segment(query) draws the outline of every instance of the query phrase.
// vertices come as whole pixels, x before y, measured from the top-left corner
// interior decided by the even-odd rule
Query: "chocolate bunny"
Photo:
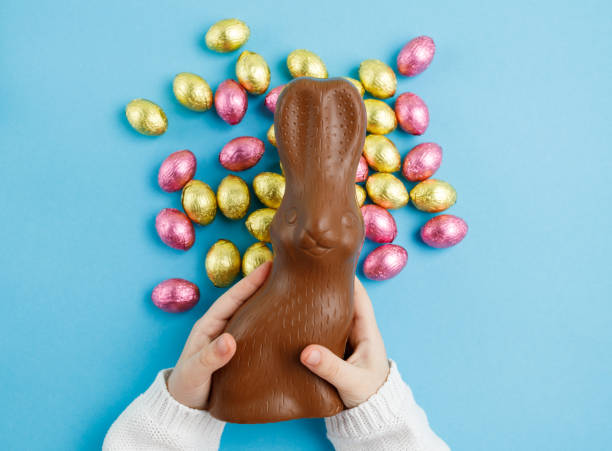
[[[208,409],[218,419],[238,423],[256,423],[282,421],[298,418],[331,416],[345,408],[335,388],[302,365],[299,359],[301,351],[309,344],[322,344],[339,356],[343,355],[352,323],[354,274],[364,234],[362,217],[355,198],[355,173],[364,143],[366,118],[363,100],[351,83],[342,79],[323,80],[300,78],[287,85],[278,99],[275,116],[275,130],[279,153],[286,177],[286,188],[283,200],[274,217],[270,231],[275,258],[272,270],[265,283],[233,316],[225,329],[236,338],[237,351],[229,363],[214,374]]]

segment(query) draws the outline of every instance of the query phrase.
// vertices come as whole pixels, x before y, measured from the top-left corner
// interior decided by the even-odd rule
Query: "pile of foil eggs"
[[[442,164],[442,148],[436,143],[426,142],[416,145],[402,158],[395,144],[386,136],[398,127],[408,134],[419,136],[425,133],[429,124],[429,111],[425,102],[416,93],[404,92],[397,96],[392,107],[386,100],[396,96],[397,78],[395,71],[381,60],[369,59],[361,62],[358,68],[359,79],[343,77],[354,85],[364,99],[367,118],[367,135],[355,179],[356,201],[362,212],[366,238],[379,245],[365,257],[362,268],[364,275],[373,280],[386,280],[398,274],[406,266],[408,254],[405,248],[393,243],[398,234],[397,224],[390,210],[401,208],[410,203],[417,209],[428,213],[440,213],[455,205],[456,190],[447,182],[432,178]],[[241,273],[246,276],[262,264],[275,258],[268,244],[270,240],[269,227],[284,195],[285,179],[282,173],[261,172],[252,179],[252,191],[264,207],[247,214],[252,201],[249,183],[238,175],[228,174],[215,189],[204,181],[194,179],[197,166],[196,156],[190,150],[179,150],[169,155],[161,164],[158,174],[158,187],[167,192],[181,191],[182,211],[168,207],[158,213],[155,224],[161,242],[175,249],[188,251],[195,242],[194,224],[205,226],[211,223],[219,212],[228,219],[245,221],[246,228],[256,241],[241,255],[236,245],[227,239],[218,239],[206,253],[205,267],[208,278],[217,288],[231,285]],[[248,95],[265,95],[263,106],[273,114],[284,84],[270,89],[271,70],[263,55],[245,49],[235,61],[235,78],[222,81],[214,92],[203,77],[186,71],[175,76],[172,88],[178,103],[195,112],[205,112],[213,108],[221,119],[232,126],[240,123],[248,110]],[[259,137],[237,136],[222,147],[219,153],[219,164],[230,172],[240,172],[256,166],[265,152],[265,144]],[[172,278],[159,283],[152,292],[153,303],[166,312],[183,312],[197,304],[200,294],[196,285],[184,279]],[[434,248],[448,248],[462,241],[468,230],[466,222],[455,215],[441,214],[428,220],[420,229],[421,241]],[[210,50],[221,53],[233,52],[242,47],[250,37],[250,28],[240,19],[226,19],[213,24],[205,34],[205,43]],[[167,130],[168,120],[162,108],[150,100],[136,98],[126,105],[126,119],[136,131],[144,135],[161,135]],[[396,63],[399,75],[410,77],[420,74],[428,68],[435,54],[435,43],[430,37],[420,36],[408,42],[399,52]],[[286,65],[291,77],[328,78],[328,70],[322,59],[310,50],[296,49],[287,56]],[[271,145],[276,146],[273,123],[267,130],[266,137]],[[416,183],[409,191],[397,172],[408,182]]]

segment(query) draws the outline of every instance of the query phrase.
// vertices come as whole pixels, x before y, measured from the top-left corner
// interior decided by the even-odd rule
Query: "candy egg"
[[[379,98],[385,99],[391,97],[395,94],[397,84],[397,80],[394,72],[388,65],[379,60],[373,59],[362,61],[359,68],[359,76],[365,90],[373,96]]]
[[[248,100],[247,95],[243,87],[238,83],[233,80],[229,79],[221,83],[218,87],[215,93],[214,102],[215,108],[219,116],[226,122],[231,125],[237,124],[243,119],[248,107]]]
[[[458,244],[466,235],[468,231],[468,227],[465,221],[457,216],[445,214],[434,217],[429,220],[421,229],[420,234],[423,241],[430,246],[437,248],[447,248]]]
[[[210,27],[205,36],[205,41],[208,48],[221,53],[225,53],[233,51],[244,45],[249,38],[250,34],[250,29],[245,23],[238,19],[233,18],[219,21]]]
[[[136,131],[142,134],[155,136],[163,134],[167,129],[168,122],[165,113],[157,104],[145,99],[133,99],[126,107],[125,113],[129,123]]]
[[[352,83],[357,89],[362,97],[364,96],[365,92],[364,86],[363,85],[360,81],[350,77],[341,77]]]
[[[245,277],[258,267],[264,263],[273,260],[273,253],[264,242],[256,242],[249,247],[245,252],[242,259],[242,271]]]
[[[184,106],[191,110],[199,112],[206,111],[212,107],[213,101],[213,94],[211,88],[205,80],[196,74],[190,73],[180,73],[174,77],[173,86],[173,91],[178,101]]]
[[[275,112],[276,104],[278,98],[281,92],[285,85],[280,85],[280,86],[273,88],[266,96],[264,100],[264,104],[267,109],[273,113]]]
[[[263,208],[253,211],[248,217],[245,223],[246,227],[253,237],[260,241],[270,242],[270,226],[277,209],[269,208]]]
[[[367,179],[369,171],[368,165],[367,161],[363,155],[360,158],[357,169],[356,176],[356,183],[365,181]]]
[[[297,49],[290,53],[287,59],[287,66],[291,74],[294,78],[301,77],[327,78],[328,74],[325,65],[319,56],[310,51],[303,49]]]
[[[266,135],[268,140],[272,145],[276,147],[277,145],[275,134],[275,130],[274,125],[273,123],[269,128]]]
[[[186,280],[178,278],[172,278],[164,281],[157,285],[152,292],[151,298],[155,306],[164,311],[174,313],[186,311],[194,307],[198,303],[200,296],[198,286]]]
[[[402,93],[397,99],[395,105],[395,113],[400,126],[403,130],[413,135],[420,135],[425,132],[429,124],[429,114],[427,106],[420,97],[412,93]]]
[[[396,114],[391,107],[382,101],[374,99],[367,99],[364,101],[367,115],[367,131],[371,133],[384,135],[390,133],[396,128],[397,124]]]
[[[372,280],[386,280],[391,278],[398,274],[406,265],[408,257],[407,251],[402,246],[391,244],[384,244],[371,252],[365,259],[363,265],[363,271],[365,276]]]
[[[174,208],[167,208],[160,211],[156,218],[155,224],[158,235],[165,244],[175,249],[182,250],[187,250],[191,248],[195,240],[195,234],[193,225],[186,215]]]
[[[285,190],[285,178],[280,174],[269,172],[264,172],[255,176],[253,180],[253,189],[259,201],[268,207],[276,209],[280,206]]]
[[[361,207],[364,203],[366,199],[366,194],[365,190],[362,186],[358,185],[355,185],[356,193],[356,198],[358,206]]]
[[[195,155],[190,150],[181,150],[170,154],[161,164],[158,174],[158,183],[161,189],[167,192],[174,192],[180,190],[188,181],[192,179],[196,171],[197,164]]]
[[[361,211],[363,218],[365,233],[366,238],[378,243],[389,243],[393,241],[397,234],[397,228],[396,223],[392,215],[385,209],[377,205],[368,204],[361,207]]]
[[[379,172],[394,172],[399,170],[401,166],[401,157],[396,147],[393,142],[384,136],[371,134],[371,135],[366,136],[363,151],[363,155],[370,167]]]
[[[263,155],[264,151],[264,143],[259,138],[244,136],[242,137],[234,138],[225,145],[220,152],[219,157],[219,162],[225,169],[233,171],[242,171],[250,168],[257,164]]]
[[[367,193],[374,203],[384,208],[395,209],[405,206],[409,200],[409,195],[403,183],[393,175],[388,173],[376,173],[368,177],[366,184]]]
[[[218,187],[217,194],[217,204],[222,213],[229,219],[239,219],[245,216],[248,210],[250,202],[250,196],[247,184],[240,177],[232,175],[227,175],[221,182]]]
[[[399,53],[397,60],[398,71],[403,75],[408,76],[413,76],[422,73],[429,65],[434,57],[435,49],[434,41],[429,36],[419,36],[406,44]]]
[[[410,181],[422,181],[432,176],[437,171],[441,164],[442,160],[442,148],[438,145],[434,143],[423,143],[414,147],[405,157],[402,168],[402,173],[405,178]]]
[[[205,265],[207,276],[216,287],[226,287],[232,283],[240,271],[241,263],[240,254],[236,246],[230,241],[224,239],[220,239],[211,246],[207,253],[205,260]]]
[[[415,207],[420,210],[432,213],[440,212],[449,208],[456,202],[456,191],[450,184],[444,181],[433,179],[428,179],[417,184],[410,192],[410,198]]]
[[[201,225],[206,225],[212,222],[215,217],[217,208],[217,203],[215,194],[208,184],[198,180],[192,180],[184,186],[182,193],[181,202],[184,210],[189,218],[193,221]]]
[[[244,51],[240,56],[236,64],[236,75],[239,82],[249,93],[257,95],[264,93],[268,88],[270,81],[270,70],[268,64],[262,56],[254,52]]]

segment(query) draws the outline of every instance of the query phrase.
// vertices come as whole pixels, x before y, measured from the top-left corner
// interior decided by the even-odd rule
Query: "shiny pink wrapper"
[[[356,183],[362,182],[366,181],[369,173],[369,169],[367,161],[363,155],[360,158],[357,169],[356,176]]]
[[[194,284],[186,280],[178,278],[172,278],[164,281],[157,285],[152,292],[151,298],[155,306],[167,312],[175,313],[187,311],[192,308],[198,303],[200,296],[199,288]]]
[[[174,192],[182,189],[186,183],[192,179],[196,171],[197,164],[195,155],[190,150],[182,150],[173,153],[166,158],[160,167],[158,174],[158,183],[161,189],[167,192]]]
[[[393,241],[397,234],[397,228],[396,223],[393,217],[386,209],[374,204],[369,204],[361,207],[361,212],[363,217],[365,233],[366,238],[378,243],[389,243]]]
[[[446,214],[437,216],[429,220],[421,229],[421,237],[424,242],[430,246],[437,248],[447,248],[455,245],[462,241],[468,232],[468,226],[464,220],[453,215]]]
[[[265,107],[270,111],[273,113],[275,112],[276,104],[278,98],[281,92],[285,85],[281,85],[277,87],[276,87],[270,91],[269,92],[266,96],[264,102]]]
[[[427,106],[421,98],[415,94],[411,93],[402,93],[397,99],[395,105],[395,111],[398,122],[401,128],[408,133],[415,135],[420,135],[425,132],[429,124],[429,112]]]
[[[415,76],[425,71],[430,64],[435,54],[435,45],[433,39],[427,36],[419,36],[406,44],[399,53],[397,59],[397,65],[399,73],[406,76]]]
[[[402,246],[391,244],[384,244],[371,252],[365,259],[363,265],[363,271],[365,276],[372,280],[387,280],[397,275],[403,269],[407,262],[408,256],[407,252]]]
[[[402,174],[407,180],[415,182],[425,180],[433,175],[440,167],[442,160],[442,148],[438,145],[434,143],[423,143],[414,147],[405,157],[402,168]]]
[[[160,211],[157,216],[155,224],[158,235],[165,244],[175,249],[182,250],[187,250],[191,248],[195,240],[195,234],[193,225],[186,215],[176,209],[171,208],[167,208]]]
[[[264,153],[265,146],[262,140],[255,137],[242,136],[231,140],[223,147],[219,155],[219,161],[224,168],[231,171],[242,171],[250,168],[259,162]]]
[[[246,92],[242,86],[234,80],[229,79],[222,82],[218,87],[214,96],[214,102],[215,108],[219,116],[226,122],[231,125],[236,125],[242,120],[247,110],[248,104],[248,100]]]

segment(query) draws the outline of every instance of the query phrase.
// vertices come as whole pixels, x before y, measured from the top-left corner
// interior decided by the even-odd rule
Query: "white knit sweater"
[[[415,403],[410,388],[404,383],[394,362],[390,361],[391,367],[387,381],[369,400],[358,406],[325,419],[328,437],[338,451],[380,450],[425,451],[449,451],[448,447],[430,428],[424,411]],[[176,402],[167,391],[166,380],[171,370],[163,370],[157,376],[151,387],[130,404],[111,426],[104,440],[103,451],[133,450],[217,450],[225,423],[212,417],[208,412],[189,408]]]

